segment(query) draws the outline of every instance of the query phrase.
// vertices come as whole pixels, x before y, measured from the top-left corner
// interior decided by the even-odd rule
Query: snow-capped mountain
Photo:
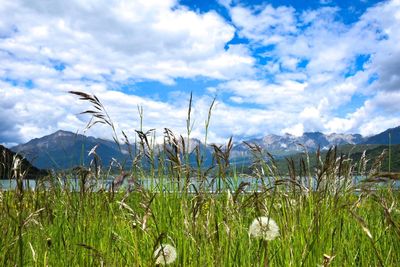
[[[122,145],[121,149],[112,141],[91,137],[60,130],[50,135],[34,139],[25,144],[14,146],[11,150],[22,154],[30,161],[40,168],[69,168],[82,163],[87,163],[90,159],[88,153],[94,146],[98,145],[96,152],[100,157],[105,166],[114,158],[121,161],[126,161],[129,157],[126,145]],[[391,144],[400,144],[400,127],[396,127],[385,131],[379,134],[365,138],[358,134],[325,134],[318,132],[307,132],[300,136],[295,136],[290,134],[278,135],[270,134],[260,138],[253,138],[242,142],[234,143],[230,156],[232,162],[247,162],[251,155],[248,145],[245,143],[258,145],[263,151],[267,151],[275,156],[285,156],[305,151],[312,152],[320,148],[324,150],[336,145],[378,144],[388,144],[390,139]],[[186,150],[189,144],[189,151],[193,151],[196,146],[200,146],[201,155],[204,156],[204,164],[211,164],[214,148],[208,144],[206,148],[199,140],[193,139],[188,142],[184,138]],[[165,148],[161,145],[156,145],[156,151],[161,152]],[[195,152],[190,157],[191,161],[195,162]],[[181,140],[177,140],[182,151],[182,145]],[[132,145],[133,150],[136,145]]]
[[[349,144],[358,144],[364,141],[362,136],[358,134],[338,134],[334,133],[326,135],[319,132],[307,132],[300,136],[296,136],[289,134],[285,134],[281,136],[272,134],[264,136],[263,138],[253,139],[246,142],[258,145],[261,148],[273,154],[280,155],[287,155],[303,151],[306,149],[309,151],[316,151],[319,147],[322,149],[327,149],[331,146]],[[244,156],[249,154],[248,147],[245,143],[238,143],[233,149],[233,153],[238,156]]]

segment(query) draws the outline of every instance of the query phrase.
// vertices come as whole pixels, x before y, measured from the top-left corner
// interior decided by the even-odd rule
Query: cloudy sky
[[[211,120],[209,138],[215,142],[220,142],[232,135],[237,139],[274,134],[290,133],[296,135],[309,131],[373,134],[400,124],[400,0],[386,1],[359,0],[349,1],[273,1],[245,0],[241,1],[147,0],[0,0],[0,143],[9,146],[51,133],[59,129],[82,132],[90,117],[78,114],[88,108],[87,104],[68,94],[69,90],[83,91],[99,96],[118,128],[132,134],[139,126],[138,105],[144,108],[144,129],[156,128],[161,135],[165,126],[179,133],[185,133],[189,94],[193,91],[193,137],[203,138],[208,108],[215,96],[216,102]],[[111,130],[95,126],[87,134],[111,139]]]

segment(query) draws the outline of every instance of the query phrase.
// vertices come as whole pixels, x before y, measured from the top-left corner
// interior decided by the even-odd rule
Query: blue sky
[[[59,129],[82,132],[90,118],[78,114],[89,107],[67,93],[71,89],[95,94],[102,100],[118,128],[132,135],[139,126],[138,105],[144,108],[144,125],[146,129],[156,128],[160,136],[166,126],[177,133],[185,133],[187,108],[190,92],[193,92],[193,136],[203,140],[205,132],[204,125],[210,103],[216,97],[209,135],[211,141],[222,142],[232,135],[237,140],[270,134],[285,134],[300,135],[306,131],[374,134],[399,124],[400,76],[400,1],[328,1],[233,1],[154,0],[150,1],[124,0],[51,1],[3,0],[0,9],[0,143],[9,146],[51,133]],[[109,129],[97,127],[89,130],[86,134],[106,138],[112,137]]]

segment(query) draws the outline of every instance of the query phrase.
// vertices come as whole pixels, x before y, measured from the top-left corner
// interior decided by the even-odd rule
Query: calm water
[[[220,188],[223,189],[228,188],[237,188],[241,182],[249,183],[245,190],[253,191],[259,189],[263,183],[261,180],[249,178],[241,178],[235,179],[229,178],[225,184],[217,179],[214,180],[210,179],[201,184],[194,179],[190,181],[189,191],[195,192],[200,186],[204,186],[208,190],[215,192]],[[183,186],[184,180],[181,181],[181,187],[178,182],[167,179],[141,179],[135,183],[127,179],[117,188],[124,190],[140,186],[145,187],[143,188],[159,191],[175,191]],[[79,191],[80,189],[81,183],[79,179],[61,179],[50,182],[48,181],[24,180],[23,183],[25,189],[33,190],[38,186],[43,186],[44,188],[48,188],[53,185],[59,186],[62,188],[67,188],[73,191]],[[107,178],[109,179],[88,181],[85,185],[85,187],[95,191],[102,189],[106,190],[110,190],[113,186],[114,177]],[[0,180],[0,190],[14,190],[17,184],[15,179],[11,180]],[[267,178],[264,183],[268,183]]]
[[[237,178],[227,178],[225,184],[222,180],[214,179],[208,179],[201,184],[201,183],[194,179],[190,180],[189,192],[195,192],[202,185],[207,191],[216,192],[226,189],[236,190],[241,183],[248,183],[244,189],[247,192],[261,191],[264,186],[268,186],[269,182],[273,182],[274,178],[259,179],[246,177],[239,177]],[[168,179],[140,179],[136,184],[127,179],[117,188],[120,190],[127,190],[139,186],[156,191],[161,191],[172,192],[176,191],[180,188],[182,188],[183,180],[180,187],[177,181],[172,181]],[[81,182],[77,179],[59,179],[51,182],[49,181],[24,180],[23,183],[25,189],[30,190],[34,190],[38,185],[47,188],[55,186],[73,191],[80,191]],[[108,179],[100,180],[94,180],[88,181],[85,185],[86,188],[90,188],[91,191],[106,190],[110,190],[113,185],[114,177],[110,176]],[[0,190],[14,190],[16,187],[16,180],[0,180]],[[354,185],[358,185],[363,178],[360,176],[354,176],[352,183]],[[400,181],[397,181],[394,185],[395,188],[400,189]],[[303,186],[308,185],[308,181],[304,181]],[[380,183],[377,185],[385,185],[390,183]],[[314,180],[314,185],[317,183]]]

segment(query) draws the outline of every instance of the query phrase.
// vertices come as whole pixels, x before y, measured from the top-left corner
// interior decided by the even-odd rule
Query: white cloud
[[[78,100],[74,97],[64,92],[53,93],[43,93],[43,91],[37,90],[9,87],[0,90],[0,120],[5,123],[0,130],[0,138],[6,142],[25,142],[33,138],[49,134],[59,129],[68,130],[74,132],[82,132],[89,120],[89,116],[79,115],[79,113],[89,108],[88,104]],[[142,106],[144,110],[144,131],[153,128],[157,129],[157,134],[161,135],[165,127],[169,128],[176,133],[186,135],[186,120],[189,95],[183,93],[179,100],[172,104],[165,103],[116,91],[105,91],[99,96],[115,124],[118,132],[124,129],[133,140],[134,129],[139,129],[139,116],[137,112],[137,105]],[[268,133],[273,129],[279,129],[288,122],[293,122],[293,115],[286,112],[269,111],[255,108],[251,109],[231,106],[217,100],[212,113],[209,136],[210,142],[225,142],[227,137],[232,135],[236,137],[257,135],[261,132]],[[205,123],[209,106],[212,102],[212,98],[204,96],[194,98],[192,113],[192,118],[194,125],[192,137],[203,140],[205,135]],[[111,128],[98,125],[88,130],[87,134],[105,138],[111,138]],[[90,91],[91,87],[87,87],[85,91]],[[278,121],[276,117],[284,119]]]
[[[232,4],[233,0],[217,0],[217,1],[220,5],[226,7],[224,8],[229,8]]]
[[[29,90],[22,88],[14,87],[10,87],[2,85],[0,89],[0,119],[6,128],[5,131],[0,131],[0,138],[6,142],[24,142],[34,137],[38,137],[57,130],[57,124],[63,121],[66,117],[68,118],[70,112],[77,112],[78,106],[70,108],[72,98],[63,94],[46,93],[39,90]],[[69,125],[69,129],[83,125],[82,121],[81,124]]]
[[[327,129],[334,132],[341,132],[345,131],[350,132],[358,132],[364,135],[371,135],[386,130],[386,129],[400,124],[399,115],[400,117],[400,112],[398,108],[398,104],[400,100],[400,91],[395,92],[379,92],[373,97],[369,99],[360,107],[354,112],[349,114],[344,118],[335,117],[328,122],[326,124]]]
[[[235,29],[215,12],[199,13],[191,11],[174,0],[144,1],[2,1],[0,8],[0,79],[1,140],[5,142],[24,142],[32,138],[47,134],[60,128],[76,131],[83,128],[85,119],[77,115],[83,106],[66,94],[67,90],[77,90],[95,93],[101,96],[121,129],[128,129],[139,126],[134,121],[137,105],[144,105],[149,127],[155,127],[161,131],[165,126],[183,130],[185,111],[182,107],[122,93],[108,90],[128,81],[154,80],[173,85],[176,78],[192,78],[203,76],[208,78],[226,80],[239,75],[252,75],[254,61],[245,45],[226,45],[234,36]],[[104,131],[95,129],[94,134],[104,137]]]
[[[267,84],[266,81],[260,80],[232,80],[228,82],[220,84],[218,88],[220,92],[227,92],[235,94],[233,100],[238,99],[242,102],[252,103],[262,105],[271,109],[277,109],[285,107],[283,110],[288,111],[299,107],[299,103],[308,102],[308,100],[304,98],[304,91],[306,90],[307,84],[291,80],[286,80],[279,84]]]
[[[298,123],[294,125],[283,129],[282,132],[283,133],[287,133],[296,136],[300,136],[302,135],[304,131],[304,127],[302,123]]]
[[[0,140],[10,143],[21,142],[50,133],[60,128],[74,131],[84,128],[87,118],[78,115],[86,106],[67,94],[68,89],[96,93],[102,100],[120,129],[138,129],[137,105],[143,105],[145,112],[145,127],[157,128],[160,134],[164,126],[184,134],[188,95],[184,93],[172,94],[174,101],[164,102],[141,96],[110,90],[117,89],[120,84],[151,80],[173,85],[178,78],[194,79],[200,76],[221,82],[207,89],[209,95],[219,95],[211,123],[210,140],[221,141],[230,136],[249,136],[288,132],[297,135],[304,131],[375,133],[398,124],[399,113],[397,109],[400,87],[400,0],[386,1],[370,8],[351,25],[337,19],[341,13],[337,7],[327,6],[311,10],[300,11],[290,7],[268,5],[246,6],[223,0],[218,1],[230,12],[230,23],[214,11],[202,13],[191,11],[174,0],[144,1],[40,1],[6,0],[0,6]],[[195,120],[193,137],[204,138],[204,124],[211,98],[205,95],[195,98],[193,107]],[[111,134],[100,127],[88,133],[106,138]],[[229,44],[235,34],[249,41],[239,44]],[[363,103],[354,103],[357,95],[368,100]],[[359,60],[360,55],[365,59],[361,69]]]
[[[393,118],[398,118],[386,107],[387,103],[380,102],[381,94],[376,93],[382,90],[400,91],[400,50],[398,45],[400,38],[400,1],[386,1],[370,8],[353,24],[346,24],[338,19],[340,9],[333,6],[299,12],[289,7],[273,7],[269,5],[254,7],[247,7],[239,5],[231,5],[229,9],[233,22],[238,28],[240,35],[249,39],[251,48],[257,56],[265,57],[267,62],[260,70],[260,77],[269,76],[268,83],[265,79],[230,81],[220,86],[221,89],[231,94],[230,99],[238,103],[250,103],[263,104],[267,110],[283,110],[296,116],[298,123],[288,124],[293,126],[282,129],[297,132],[302,128],[298,125],[303,125],[305,131],[367,132],[363,126],[371,125],[371,121],[377,123],[382,116],[386,117],[393,127],[399,124]],[[341,110],[356,104],[351,101],[355,95],[364,95],[370,99],[356,111],[343,116]],[[259,48],[270,44],[267,52],[257,53]],[[361,63],[357,61],[361,55],[368,60],[359,68]],[[382,129],[382,127],[376,127],[375,132]],[[374,108],[366,108],[372,104]]]
[[[240,29],[240,35],[254,41],[260,42],[264,45],[276,44],[284,40],[285,36],[296,32],[296,28],[294,15],[295,11],[293,8],[284,6],[275,8],[269,5],[253,8],[251,9],[239,6],[235,6],[230,9],[231,16],[234,24]]]
[[[232,45],[226,50],[224,45],[234,37],[234,28],[227,23],[215,12],[199,14],[179,5],[176,1],[97,1],[92,2],[72,1],[33,2],[22,1],[6,1],[0,10],[0,16],[2,21],[0,29],[7,38],[0,39],[0,49],[8,53],[2,58],[13,62],[17,61],[21,64],[45,64],[51,69],[51,61],[56,60],[65,63],[65,69],[61,74],[67,79],[78,79],[83,77],[102,81],[106,75],[109,80],[125,80],[129,78],[158,80],[167,83],[173,83],[174,78],[203,76],[219,79],[227,79],[239,73],[251,73],[253,61],[244,47]],[[15,76],[21,72],[20,66],[5,66],[1,69],[7,69],[10,76]],[[33,77],[27,73],[18,75],[29,79]]]

